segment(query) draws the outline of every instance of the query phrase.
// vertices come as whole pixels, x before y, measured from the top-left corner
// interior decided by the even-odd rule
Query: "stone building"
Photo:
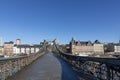
[[[1,56],[4,52],[3,51],[3,46],[0,46],[0,54]]]
[[[99,53],[104,53],[104,44],[100,43],[97,39],[93,44],[94,49],[94,53],[98,54]]]
[[[70,48],[71,52],[73,55],[78,54],[87,54],[100,53],[104,53],[104,48],[103,44],[102,44],[97,40],[93,43],[90,41],[76,41],[72,38],[71,42],[70,43]]]
[[[13,54],[13,52],[14,42],[10,41],[11,42],[5,42],[4,45],[4,54],[10,56],[14,55]]]

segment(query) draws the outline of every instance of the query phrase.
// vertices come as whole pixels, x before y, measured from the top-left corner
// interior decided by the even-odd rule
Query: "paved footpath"
[[[9,80],[80,80],[80,76],[79,75],[72,66],[63,60],[59,57],[55,56],[53,53],[49,52],[48,53],[41,57],[30,65],[26,67],[19,72],[14,76],[8,79]]]

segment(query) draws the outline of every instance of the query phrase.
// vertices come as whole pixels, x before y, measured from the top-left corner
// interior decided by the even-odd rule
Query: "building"
[[[41,44],[31,44],[33,45],[27,44],[21,44],[21,40],[19,39],[17,39],[16,42],[16,44],[14,44],[14,52],[13,53],[17,55],[24,54],[29,54],[38,52],[40,50]]]
[[[0,38],[0,46],[2,46],[2,38]]]
[[[14,54],[19,54],[17,55],[21,54],[25,54],[36,53],[40,50],[41,45],[40,44],[36,44],[32,45],[26,44],[16,45],[15,43],[14,48]]]
[[[114,44],[114,52],[116,53],[120,53],[120,41],[119,39],[119,43]]]
[[[1,56],[4,52],[3,51],[3,46],[0,46],[0,54]]]
[[[119,45],[115,45],[114,48],[114,52],[116,53],[120,52],[120,45],[118,46]]]
[[[104,48],[103,44],[102,44],[97,40],[93,43],[90,41],[75,41],[73,37],[70,43],[70,48],[71,52],[73,55],[80,54],[88,54],[86,55],[97,53],[104,53]]]
[[[70,41],[70,45],[71,53],[75,55],[76,54],[81,54],[79,53],[83,54],[86,54],[93,53],[93,49],[94,49],[91,42],[89,41],[75,41],[72,37],[71,43]]]
[[[4,45],[4,55],[12,56],[13,54],[13,52],[14,42],[10,41],[11,42],[5,42]]]
[[[98,53],[102,54],[100,53],[104,53],[104,44],[101,43],[97,40],[96,40],[93,45],[94,49],[94,53],[98,54]]]
[[[14,44],[14,52],[13,53],[17,55],[23,54],[27,54],[36,53],[40,50],[41,44],[31,44],[33,45],[27,44],[21,44],[21,40],[19,39],[17,39],[16,42],[16,44]]]
[[[21,44],[21,40],[20,39],[16,39],[16,45],[20,45]]]
[[[115,44],[114,45],[114,52],[116,53],[120,53],[120,41],[119,39],[119,43]]]
[[[40,44],[35,44],[31,45],[27,44],[21,44],[21,40],[19,38],[18,40],[17,38],[16,43],[15,45],[14,42],[10,41],[11,42],[5,42],[3,48],[1,45],[0,47],[0,51],[3,52],[4,51],[4,55],[11,56],[16,55],[27,54],[36,53],[40,50],[41,46]],[[3,49],[4,49],[5,50],[3,50]]]
[[[110,53],[114,52],[114,46],[117,44],[113,43],[106,43],[108,44],[104,44],[104,47],[105,53]]]

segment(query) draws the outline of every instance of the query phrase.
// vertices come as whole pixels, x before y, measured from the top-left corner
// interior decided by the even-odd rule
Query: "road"
[[[51,52],[48,52],[30,65],[24,68],[15,75],[12,77],[10,77],[6,80],[81,80],[80,76],[77,71],[76,71],[74,67],[62,59]]]

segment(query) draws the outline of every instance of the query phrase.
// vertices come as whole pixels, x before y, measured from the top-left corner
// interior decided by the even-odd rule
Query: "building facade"
[[[20,45],[21,44],[21,40],[20,39],[16,39],[16,45]]]
[[[3,46],[0,46],[0,54],[2,55],[4,53],[3,50]]]
[[[101,53],[99,54],[104,53],[104,44],[100,43],[97,39],[93,44],[94,49],[94,53],[98,54]]]
[[[14,44],[11,40],[10,42],[5,42],[4,45],[4,55],[12,56],[13,54],[13,50]]]
[[[37,53],[40,49],[41,45],[37,44],[33,45],[26,44],[22,44],[20,45],[15,45],[14,48],[14,54],[24,54]]]
[[[94,48],[94,52],[97,53],[104,53],[104,45],[102,44],[96,44],[96,42],[93,46]]]
[[[71,52],[73,55],[80,54],[87,54],[100,53],[104,53],[104,45],[99,42],[98,40],[93,43],[90,41],[76,41],[72,38],[71,42],[70,43],[70,48]]]
[[[120,41],[119,39],[119,43],[114,44],[114,52],[116,53],[120,53]]]
[[[40,44],[35,44],[31,45],[27,44],[21,44],[21,40],[19,38],[18,40],[17,38],[16,43],[15,45],[14,42],[10,41],[11,42],[5,42],[3,46],[4,47],[0,46],[0,54],[1,52],[5,55],[10,56],[16,55],[27,54],[36,53],[40,50],[41,46]]]
[[[115,45],[114,48],[114,52],[116,53],[120,53],[120,45]]]
[[[2,46],[2,38],[0,38],[0,46]]]

